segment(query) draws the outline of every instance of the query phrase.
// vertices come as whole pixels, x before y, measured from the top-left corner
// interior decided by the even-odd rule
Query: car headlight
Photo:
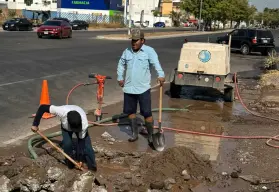
[[[15,25],[13,24],[9,25],[12,27]]]

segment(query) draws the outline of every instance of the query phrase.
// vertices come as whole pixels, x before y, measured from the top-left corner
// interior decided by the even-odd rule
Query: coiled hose
[[[266,144],[271,147],[275,148],[279,148],[279,146],[270,144],[271,140],[279,141],[279,135],[271,137],[272,136],[231,136],[212,134],[190,131],[179,129],[167,127],[162,127],[163,130],[173,131],[176,132],[188,134],[192,134],[196,135],[214,137],[232,139],[267,139]],[[119,114],[121,115],[115,115],[95,122],[89,121],[90,126],[88,127],[97,126],[109,126],[120,125],[124,125],[126,124],[115,123],[105,124],[106,122],[110,122],[118,119],[122,119],[127,117],[127,115],[123,114]],[[240,95],[236,79],[236,72],[234,75],[235,89],[237,96],[241,103],[244,108],[250,113],[255,116],[262,118],[269,119],[275,121],[279,121],[279,119],[276,119],[256,114],[248,109],[246,105],[244,103]],[[33,148],[33,144],[42,142],[42,139],[40,135],[38,135],[33,137],[28,140],[28,149],[31,156],[31,158],[36,159],[38,156],[34,150]],[[72,88],[69,93],[66,100],[66,104],[68,104],[68,100],[72,92],[77,88],[81,86],[90,85],[85,83],[80,83]],[[168,108],[162,108],[162,111],[188,111],[188,109]],[[46,137],[51,138],[59,136],[61,136],[62,132],[58,130],[58,132],[51,133],[46,135]],[[152,109],[152,112],[156,112],[160,109],[157,108],[156,109]],[[153,86],[152,89],[156,88],[158,86]]]

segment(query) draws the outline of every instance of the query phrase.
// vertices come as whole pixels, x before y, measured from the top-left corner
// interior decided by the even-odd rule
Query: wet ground
[[[79,191],[101,191],[105,188],[109,191],[147,191],[147,189],[156,189],[160,191],[186,191],[199,192],[212,191],[216,192],[279,191],[279,184],[268,182],[277,181],[279,152],[276,148],[266,145],[267,139],[227,139],[218,137],[200,136],[201,133],[229,136],[265,136],[272,137],[278,134],[278,121],[257,117],[246,111],[238,98],[232,103],[223,102],[222,93],[211,89],[184,87],[183,92],[180,99],[171,99],[168,94],[169,84],[164,85],[163,108],[183,108],[189,111],[163,112],[162,123],[163,127],[173,128],[188,131],[188,134],[165,129],[165,134],[167,147],[165,151],[161,153],[152,150],[147,144],[146,138],[140,134],[139,140],[133,143],[127,141],[131,133],[128,125],[118,126],[95,126],[90,128],[89,132],[96,155],[98,170],[94,175],[84,175],[76,170],[68,170],[63,163],[63,157],[52,149],[48,144],[44,143],[34,146],[35,150],[39,157],[36,161],[29,160],[30,155],[27,150],[27,140],[23,141],[21,145],[0,149],[0,184],[9,183],[13,185],[15,191],[37,191],[41,192],[50,191],[78,191],[74,186],[80,186]],[[238,72],[240,94],[243,101],[252,112],[270,117],[277,118],[279,102],[274,87],[259,87],[259,76],[262,72],[262,61],[264,57],[257,55],[243,56],[233,52],[231,71]],[[120,102],[104,108],[105,118],[122,112],[122,103]],[[154,89],[152,93],[152,108],[158,108],[159,90]],[[58,126],[43,132],[47,134],[59,131],[60,127]],[[56,137],[51,140],[59,145],[62,137]],[[87,118],[92,121],[96,119],[90,111]],[[158,113],[154,112],[155,125],[157,124]],[[127,122],[124,118],[120,123]],[[139,123],[142,118],[138,115]],[[275,145],[275,141],[270,142]]]
[[[166,191],[193,191],[197,192],[210,191],[218,192],[255,191],[279,191],[279,184],[251,184],[252,180],[246,181],[240,178],[234,178],[240,176],[247,177],[256,176],[261,180],[273,181],[277,179],[279,151],[265,144],[266,140],[259,139],[247,140],[226,139],[215,137],[202,136],[195,134],[188,134],[165,130],[167,149],[162,153],[153,151],[148,145],[145,137],[140,134],[138,142],[128,144],[127,140],[131,133],[128,126],[122,126],[94,126],[89,129],[96,155],[99,169],[94,178],[96,188],[92,187],[96,192],[98,187],[103,186],[107,188],[114,187],[115,191],[132,190],[145,191],[150,188]],[[221,135],[254,136],[273,136],[277,135],[278,122],[252,116],[246,111],[237,99],[233,104],[224,102],[221,93],[215,90],[185,87],[180,99],[171,99],[168,95],[168,84],[164,86],[163,107],[178,108],[185,108],[189,111],[169,112],[163,112],[162,123],[163,127],[174,128],[189,131]],[[247,75],[239,80],[240,93],[243,100],[254,112],[276,118],[276,113],[266,113],[275,106],[261,100],[267,93],[266,89],[261,90],[254,75],[250,77]],[[63,160],[62,156],[54,152],[48,144],[35,146],[36,153],[40,156],[38,160],[47,170],[52,166],[57,166],[63,169],[67,170],[62,163],[58,163],[56,159]],[[104,108],[105,118],[117,114],[122,111],[122,102]],[[158,108],[158,91],[154,90],[152,94],[153,108]],[[18,146],[13,149],[8,149],[10,153],[14,152],[21,153],[26,152],[26,146]],[[60,144],[61,137],[57,137],[51,140]],[[88,120],[94,120],[93,113],[88,113]],[[48,133],[58,131],[59,127],[46,131]],[[158,121],[158,113],[154,112],[154,120]],[[1,153],[7,155],[7,151],[2,149]],[[257,108],[252,107],[256,104],[262,106]],[[13,179],[10,172],[6,172]],[[121,123],[127,122],[124,118]],[[140,123],[142,118],[138,116]],[[7,159],[4,163],[12,160]],[[46,151],[50,152],[46,156]]]

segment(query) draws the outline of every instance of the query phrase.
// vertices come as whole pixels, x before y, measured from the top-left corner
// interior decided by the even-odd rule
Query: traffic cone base
[[[47,80],[43,80],[41,94],[40,101],[40,105],[46,104],[44,105],[50,105],[50,100],[49,96],[48,85]],[[49,119],[53,117],[54,117],[56,116],[49,113],[44,113],[42,117],[44,119]],[[35,114],[31,115],[34,117],[37,115]]]

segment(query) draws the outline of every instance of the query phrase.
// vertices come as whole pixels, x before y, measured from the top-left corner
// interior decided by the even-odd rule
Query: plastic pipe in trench
[[[222,138],[233,139],[267,139],[266,144],[271,147],[278,148],[279,148],[279,146],[271,144],[270,143],[272,140],[279,141],[279,135],[275,136],[233,136],[221,135],[204,133],[179,129],[167,127],[162,127],[163,130],[172,131],[181,133],[198,135],[205,136]],[[124,114],[119,114],[121,115],[115,115],[95,122],[89,121],[90,126],[88,127],[97,126],[109,126],[120,125],[124,125],[126,124],[116,123],[105,124],[106,122],[110,122],[114,120],[126,118],[128,116]],[[234,74],[235,84],[235,91],[239,100],[244,108],[250,113],[255,116],[275,121],[279,121],[279,119],[276,119],[260,115],[257,114],[248,109],[246,105],[244,103],[240,95],[239,90],[236,79],[236,73]],[[38,156],[34,150],[33,147],[33,143],[41,142],[43,141],[42,136],[38,135],[33,137],[28,140],[28,149],[32,158],[36,159]],[[68,104],[68,101],[69,97],[74,90],[80,86],[90,85],[85,83],[80,83],[72,88],[69,93],[66,100],[66,104]],[[187,109],[169,108],[162,108],[162,111],[187,111]],[[52,133],[46,135],[46,137],[51,138],[59,136],[61,136],[61,131],[56,132]],[[160,109],[157,108],[156,109],[152,109],[152,112],[156,112]],[[156,88],[158,86],[153,86],[152,89]]]

